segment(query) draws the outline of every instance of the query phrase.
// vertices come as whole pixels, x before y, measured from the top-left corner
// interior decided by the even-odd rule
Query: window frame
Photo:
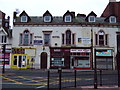
[[[1,38],[0,43],[7,43],[7,36],[5,35],[0,35]]]
[[[107,34],[103,31],[98,31],[97,35],[96,33],[95,36],[95,45],[98,46],[108,46],[108,34]],[[100,35],[102,36],[103,35],[103,44],[99,43],[102,42],[102,39],[100,39]],[[104,34],[100,34],[101,33],[102,33]],[[97,42],[96,43],[96,41],[97,41]]]
[[[51,44],[51,33],[44,33],[44,45],[46,46],[50,46]],[[48,44],[45,44],[46,38],[45,40],[45,35],[49,35],[49,39],[48,42],[49,40]]]
[[[44,22],[51,22],[51,16],[44,16]]]
[[[72,22],[72,18],[71,15],[66,15],[64,19],[65,19],[65,22]],[[68,19],[69,17],[69,21]]]
[[[110,16],[109,18],[109,22],[112,23],[116,23],[116,17],[114,16]],[[113,18],[114,20],[115,21],[112,20]]]
[[[76,42],[75,43],[76,34],[71,32],[71,30],[70,30],[66,30],[66,32],[61,34],[62,36],[61,41],[62,39],[62,46],[66,46],[64,45],[69,46],[74,46]],[[70,33],[70,38],[68,39],[67,36],[67,32],[69,31]],[[70,41],[70,43],[67,42],[67,40],[71,40]],[[74,41],[73,42],[73,40],[74,40]]]
[[[96,20],[95,16],[89,16],[88,21],[91,22],[95,22]],[[91,20],[92,17],[94,20]]]
[[[28,18],[27,16],[21,16],[21,22],[27,22]],[[24,21],[24,19],[25,19],[25,20]]]
[[[23,33],[20,33],[19,36],[19,45],[30,46],[28,45],[33,45],[33,33],[31,33],[27,30],[23,31]],[[27,42],[29,43],[25,43],[25,35],[26,31],[28,35]]]

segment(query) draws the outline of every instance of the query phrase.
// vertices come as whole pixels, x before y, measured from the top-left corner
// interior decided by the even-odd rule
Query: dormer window
[[[110,16],[109,21],[111,23],[116,23],[116,17],[114,16]]]
[[[89,22],[95,22],[96,21],[95,16],[89,16]]]
[[[27,16],[21,16],[21,22],[27,22],[28,19]]]
[[[51,22],[51,16],[44,16],[44,22]]]
[[[65,22],[71,22],[72,20],[70,19],[72,19],[70,15],[66,15],[68,16],[65,16]]]

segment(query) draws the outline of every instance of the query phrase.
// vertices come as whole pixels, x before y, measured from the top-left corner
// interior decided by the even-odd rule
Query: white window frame
[[[116,17],[114,16],[110,16],[109,21],[111,23],[116,23]],[[114,21],[111,20],[114,19]]]
[[[65,22],[71,22],[72,20],[72,19],[71,15],[66,15],[65,18]],[[69,20],[66,19],[69,18]]]
[[[44,16],[44,22],[51,22],[51,16]]]
[[[28,30],[28,44],[25,44],[24,42],[25,38],[24,35],[25,37],[25,32],[18,34],[20,35],[19,38],[19,44],[21,45],[30,46],[28,45],[33,45],[33,33],[30,33]]]
[[[27,16],[21,16],[21,22],[27,22],[28,18]],[[23,18],[25,18],[23,19]],[[25,20],[24,20],[25,19]]]
[[[96,20],[95,16],[89,16],[88,21],[91,22],[95,22]],[[94,20],[91,20],[91,18],[94,18]]]

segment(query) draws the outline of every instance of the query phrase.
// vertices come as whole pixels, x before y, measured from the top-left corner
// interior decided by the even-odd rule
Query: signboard
[[[91,52],[91,50],[89,49],[71,49],[70,52]]]
[[[96,56],[112,56],[112,50],[96,50]]]
[[[34,40],[34,45],[43,45],[43,40]]]
[[[78,43],[87,44],[91,44],[91,39],[89,38],[78,38]]]
[[[21,48],[13,48],[12,51],[13,54],[24,54],[25,53],[25,49]]]

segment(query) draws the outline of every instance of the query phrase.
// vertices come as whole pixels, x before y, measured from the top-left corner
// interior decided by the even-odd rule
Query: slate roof
[[[87,16],[82,16],[84,17],[81,16],[77,17],[79,16],[74,16],[76,17],[72,18],[72,22],[64,22],[63,18],[64,20],[64,17],[62,16],[52,16],[52,21],[50,22],[44,22],[43,20],[43,16],[29,16],[30,20],[27,22],[21,22],[21,17],[20,16],[16,17],[14,24],[19,24],[17,23],[21,24],[25,24],[23,25],[28,24],[45,24],[43,25],[47,24],[45,25],[54,24],[58,24],[56,25],[63,24],[73,24],[88,23],[98,23],[103,24],[108,23],[108,24],[110,23],[105,20],[107,18],[105,17],[97,17],[98,16],[96,15],[95,14],[92,10],[92,15],[95,15],[96,16],[96,20],[96,22],[89,22],[85,19],[89,17]],[[116,22],[115,24],[120,24],[120,22]],[[90,17],[91,12],[90,14],[88,14]]]

